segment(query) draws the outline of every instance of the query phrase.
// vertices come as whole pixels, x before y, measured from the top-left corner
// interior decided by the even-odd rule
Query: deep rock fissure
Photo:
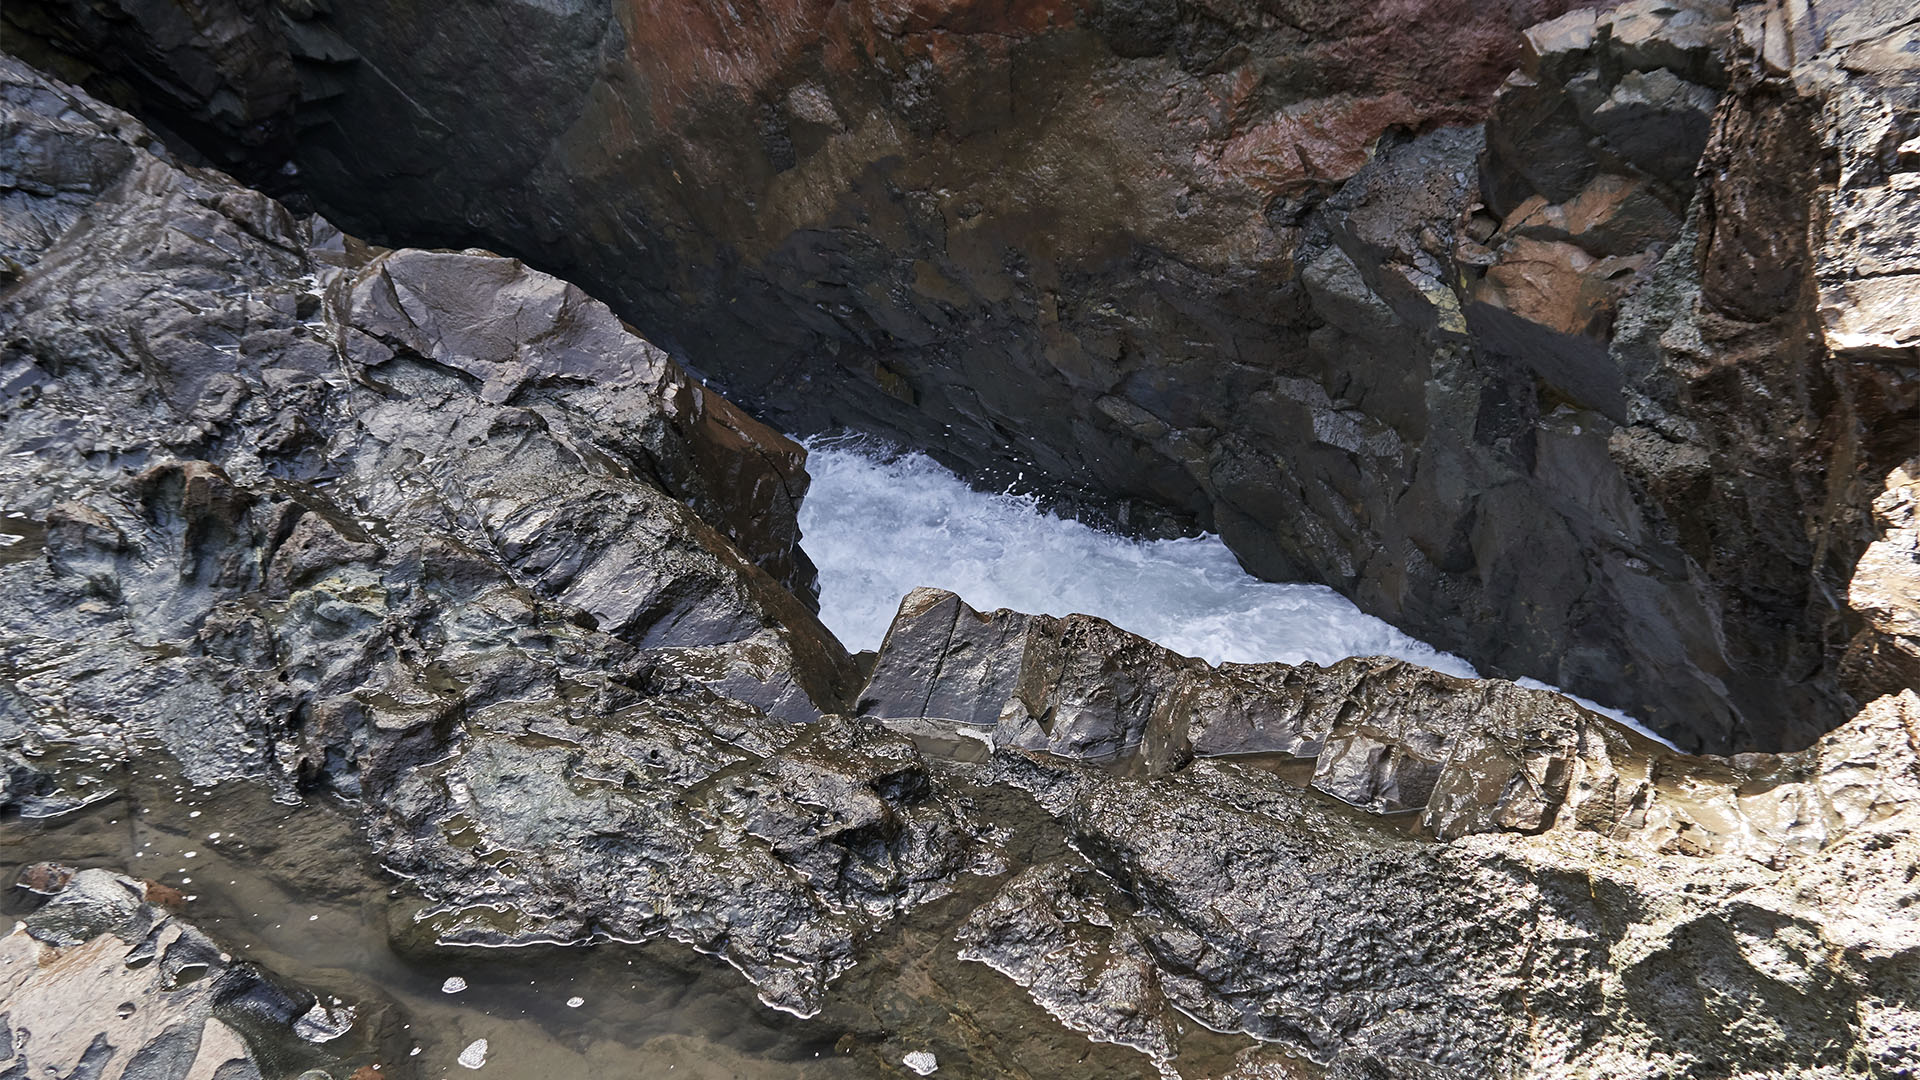
[[[640,940],[730,1004],[813,1016],[791,1046],[860,1072],[1206,1080],[1902,1073],[1920,1048],[1920,731],[1915,612],[1920,461],[1910,461],[1912,309],[1885,273],[1920,144],[1908,44],[1884,5],[1631,1],[1528,28],[1522,69],[1487,100],[1519,18],[1427,0],[1395,8],[1433,39],[1377,38],[1373,8],[1293,6],[1286,25],[1030,7],[949,8],[931,25],[849,8],[872,64],[811,49],[847,29],[725,4],[725,33],[627,5],[485,9],[525,50],[522,91],[556,74],[589,99],[544,158],[502,141],[506,187],[545,174],[548,213],[489,221],[491,196],[415,161],[470,222],[621,252],[664,231],[753,275],[788,267],[773,296],[840,295],[740,313],[761,343],[794,329],[796,406],[877,394],[907,428],[973,408],[966,440],[1064,476],[1097,464],[1132,497],[1176,504],[1196,490],[1246,559],[1298,547],[1272,575],[1341,576],[1371,609],[1413,601],[1487,639],[1601,677],[1625,656],[1655,664],[1633,683],[1693,745],[1812,741],[1797,753],[1678,754],[1558,695],[1385,658],[1211,664],[1092,616],[981,610],[940,588],[906,594],[876,655],[851,658],[808,606],[817,571],[797,543],[805,451],[729,403],[579,287],[486,251],[383,250],[167,153],[134,118],[0,56],[0,509],[13,521],[0,586],[0,834],[50,842],[13,880],[24,923],[0,942],[7,1071],[137,1073],[163,1058],[224,1076],[344,1080],[461,1064],[507,1070],[511,1044],[442,1038],[430,1063],[335,1039],[376,1036],[378,992],[341,1001],[259,972],[199,920],[196,903],[246,904],[257,882],[222,898],[209,843],[268,819],[210,794],[338,807],[329,825],[300,833],[329,894],[356,894],[373,866],[408,883],[362,935],[374,969],[400,955],[513,956],[497,947]],[[1036,160],[1087,181],[1073,150],[1114,138],[1095,97],[1045,96],[1092,73],[1121,105],[1247,94],[1146,155],[1189,185],[1159,239],[1193,241],[1237,194],[1318,191],[1236,239],[1287,239],[1208,263],[1175,242],[1102,278],[1130,249],[1022,194]],[[172,42],[154,70],[209,61],[219,109],[284,106],[228,90],[288,90],[275,41],[333,72],[332,95],[295,71],[304,118],[381,104],[355,96],[356,37],[401,7],[215,0],[109,23],[107,36]],[[693,179],[694,220],[648,219],[592,161],[607,146],[738,152],[714,79],[781,89],[724,186],[697,152],[639,164]],[[461,121],[520,105],[495,87],[406,85],[473,29],[450,20],[364,70]],[[704,215],[735,199],[810,215],[770,261]],[[1398,64],[1461,45],[1487,58],[1447,113]],[[854,330],[895,310],[982,312],[920,349]],[[1141,174],[1117,158],[1089,171],[1121,185],[1095,214],[1153,226],[1158,202],[1124,205]],[[894,181],[965,165],[985,145],[1018,153],[946,194]],[[847,108],[904,48],[911,74],[873,117]],[[1329,62],[1349,83],[1282,82],[1283,59]],[[921,264],[900,291],[900,204]],[[1075,551],[1089,567],[1131,547],[1098,535]],[[653,300],[694,307],[728,292],[711,282]],[[725,1073],[733,1059],[696,1039],[689,1059]],[[612,18],[633,35],[582,64]],[[54,7],[7,5],[8,33]],[[1167,135],[1144,107],[1124,136]]]
[[[808,440],[811,489],[798,515],[802,541],[820,572],[823,622],[852,650],[878,650],[901,598],[917,587],[953,590],[982,611],[997,608],[1058,616],[1081,614],[1097,616],[1184,655],[1214,662],[1332,664],[1349,657],[1387,655],[1468,679],[1480,677],[1472,665],[1403,634],[1323,585],[1263,582],[1245,572],[1216,536],[1143,542],[1047,513],[1035,497],[978,490],[923,455],[902,452],[872,440],[844,437]],[[1659,739],[1627,714],[1581,698],[1579,703]],[[1544,683],[1522,679],[1522,685],[1553,690]]]
[[[758,415],[791,432],[876,431],[994,485],[1024,470],[1037,489],[1102,505],[1137,534],[1215,531],[1258,576],[1330,584],[1367,611],[1488,671],[1533,677],[1621,705],[1685,746],[1714,751],[1803,747],[1876,695],[1912,682],[1914,650],[1844,602],[1857,558],[1879,535],[1870,507],[1889,472],[1912,455],[1916,388],[1897,245],[1859,241],[1874,214],[1905,238],[1894,204],[1916,108],[1898,54],[1901,14],[1869,3],[1580,2],[1250,5],[944,3],[901,19],[859,6],[773,12],[691,0],[671,9],[615,1],[425,13],[397,5],[221,3],[121,18],[78,0],[21,0],[5,13],[14,46],[121,103],[170,115],[214,161],[264,174],[291,166],[304,190],[345,225],[376,235],[488,244],[579,281]],[[509,39],[526,45],[498,63],[474,62]]]

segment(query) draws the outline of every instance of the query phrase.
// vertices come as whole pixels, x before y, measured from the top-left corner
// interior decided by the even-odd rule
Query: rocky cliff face
[[[1548,693],[1362,658],[1331,666],[1205,665],[1091,619],[976,612],[948,593],[910,595],[865,680],[808,608],[790,511],[804,484],[798,448],[734,411],[573,286],[486,252],[375,249],[209,170],[179,165],[136,120],[11,60],[0,59],[0,126],[8,140],[0,356],[0,554],[0,810],[29,817],[84,810],[164,753],[191,784],[256,783],[290,801],[327,792],[350,800],[359,836],[420,900],[400,948],[667,939],[725,958],[772,1005],[834,1026],[871,1075],[897,1075],[904,1045],[956,1075],[1077,1077],[1900,1076],[1920,1053],[1920,696],[1886,694],[1801,752],[1710,758],[1674,753]],[[342,1080],[350,1060],[310,1050],[357,1015],[268,982],[148,905],[155,891],[89,868],[0,945],[0,986],[16,1064],[131,1071],[134,1064]],[[1878,537],[1854,578],[1861,685],[1912,661],[1911,484],[1904,470],[1874,504]],[[71,1010],[70,972],[97,988],[139,985],[133,1017]],[[237,1042],[223,1025],[257,1004],[289,1042]],[[153,968],[130,965],[116,942],[153,945]],[[189,969],[216,979],[181,994]]]
[[[1012,478],[1112,512],[1134,529],[1217,529],[1258,574],[1331,583],[1374,613],[1492,670],[1538,677],[1628,708],[1686,745],[1716,750],[1802,746],[1898,679],[1880,662],[1844,600],[1855,561],[1877,534],[1870,506],[1916,439],[1906,192],[1915,109],[1905,10],[1887,4],[1567,3],[994,3],[417,5],[236,1],[194,5],[11,3],[9,43],[175,127],[230,166],[305,192],[350,227],[445,244],[487,243],[577,279],[756,411],[793,431],[846,425],[891,435],[997,484]]]

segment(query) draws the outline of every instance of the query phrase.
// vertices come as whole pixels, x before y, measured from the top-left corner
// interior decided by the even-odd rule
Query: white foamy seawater
[[[1474,667],[1360,611],[1347,599],[1324,585],[1264,582],[1245,572],[1223,542],[1214,536],[1156,541],[1133,540],[1046,514],[1031,497],[979,492],[921,453],[894,455],[853,439],[816,439],[807,441],[812,486],[799,514],[804,549],[819,568],[822,619],[850,650],[878,649],[902,597],[917,586],[937,587],[956,593],[979,611],[1007,608],[1030,613],[1095,615],[1180,653],[1214,662],[1330,664],[1351,656],[1388,655],[1462,677],[1478,677]],[[1650,736],[1651,732],[1621,713],[1574,699]],[[1552,689],[1530,679],[1521,684]]]

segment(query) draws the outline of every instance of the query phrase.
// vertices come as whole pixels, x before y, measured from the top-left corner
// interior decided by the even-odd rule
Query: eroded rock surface
[[[826,986],[855,962],[857,944],[892,917],[947,894],[961,874],[999,872],[988,825],[972,816],[965,800],[937,789],[910,741],[873,725],[834,719],[803,727],[727,717],[720,705],[690,711],[642,705],[589,719],[550,707],[501,707],[470,718],[459,755],[401,777],[372,814],[371,837],[390,866],[429,885],[446,903],[432,918],[432,932],[443,942],[500,945],[543,941],[640,940],[662,934],[725,958],[758,986],[765,1002],[806,1016],[816,1011]]]
[[[850,941],[894,904],[910,907],[976,862],[972,839],[886,732],[794,726],[838,708],[856,680],[845,651],[771,571],[809,585],[792,513],[805,482],[800,448],[734,411],[573,287],[489,254],[374,250],[216,174],[170,164],[134,121],[8,60],[0,71],[11,130],[59,151],[23,162],[58,174],[71,159],[119,161],[120,173],[15,190],[50,226],[13,248],[26,273],[0,297],[9,385],[0,491],[16,541],[0,571],[10,603],[1,635],[9,664],[0,724],[11,757],[4,798],[23,813],[53,813],[89,796],[36,762],[85,749],[107,760],[161,746],[200,784],[245,776],[290,796],[317,787],[363,800],[376,845],[460,909],[493,900],[488,882],[504,876],[519,917],[445,936],[503,942],[674,934],[726,953],[795,1010],[844,964]],[[780,859],[813,866],[818,876],[741,898],[740,879],[785,880]],[[751,801],[756,783],[789,804],[785,818]],[[927,851],[920,867],[893,867],[900,847]],[[604,787],[602,811],[571,785]],[[724,772],[705,800],[687,790]]]
[[[904,603],[860,706],[939,754],[972,744],[994,782],[1025,789],[1070,836],[1072,854],[1020,870],[957,931],[963,955],[1009,975],[1067,1026],[1180,1066],[1182,1015],[1272,1041],[1341,1075],[1685,1075],[1711,1069],[1733,1076],[1899,1074],[1916,1052],[1920,926],[1911,915],[1920,787],[1920,695],[1882,698],[1804,753],[1712,759],[1676,754],[1547,692],[1438,674],[1388,659],[1349,660],[1333,666],[1221,665],[1185,659],[1094,619],[975,613],[952,595],[922,589]]]
[[[849,425],[894,436],[997,486],[1017,478],[1146,530],[1210,528],[1263,577],[1325,581],[1375,614],[1492,672],[1533,676],[1621,707],[1693,750],[1799,749],[1899,682],[1893,669],[1843,659],[1863,628],[1844,602],[1854,563],[1877,536],[1870,505],[1917,440],[1909,195],[1916,158],[1910,12],[1869,0],[1362,4],[1166,2],[791,4],[348,5],[228,0],[176,11],[163,5],[23,0],[7,7],[12,46],[187,133],[218,159],[309,195],[351,227],[452,245],[482,241],[566,273],[789,431]]]
[[[1005,748],[1158,776],[1179,772],[1196,759],[1242,760],[1371,813],[1404,817],[1417,833],[1443,840],[1492,831],[1532,833],[1575,828],[1691,854],[1736,853],[1767,863],[1822,849],[1855,826],[1898,812],[1920,797],[1911,694],[1883,699],[1802,753],[1702,759],[1676,753],[1561,696],[1496,680],[1462,679],[1389,658],[1355,658],[1334,665],[1210,664],[1176,654],[1091,616],[1033,616],[1004,610],[982,615],[951,593],[922,588],[905,600],[856,708],[950,756],[981,758]]]
[[[515,651],[515,636],[559,637],[738,693],[784,717],[807,720],[836,705],[854,677],[844,652],[788,588],[812,586],[793,522],[803,452],[714,397],[573,287],[486,253],[378,252],[214,174],[176,166],[156,154],[134,121],[7,63],[6,107],[19,144],[64,138],[62,153],[84,157],[117,146],[123,171],[87,180],[84,222],[49,242],[12,248],[30,270],[5,293],[9,460],[3,496],[16,542],[7,550],[16,669],[86,668],[80,680],[40,696],[32,676],[15,683],[14,714],[93,724],[128,664],[167,693],[143,695],[153,709],[175,696],[209,736],[179,753],[343,781],[331,761],[402,734],[371,735],[365,710],[375,698],[408,705],[421,735],[465,709],[556,683],[562,653]],[[73,195],[22,184],[13,193],[54,221]],[[222,722],[237,677],[256,695],[237,732]],[[327,729],[321,744],[274,746],[278,726]],[[139,716],[119,714],[115,729],[143,734]]]
[[[1887,694],[1798,753],[1705,758],[1673,752],[1549,693],[1363,658],[1330,666],[1206,665],[1092,619],[975,613],[951,593],[910,595],[866,681],[809,610],[790,512],[805,485],[797,449],[719,401],[572,286],[488,253],[374,249],[210,171],[177,165],[133,119],[11,61],[0,61],[0,123],[15,147],[0,342],[0,587],[11,602],[0,616],[0,803],[16,814],[55,814],[96,797],[123,763],[167,752],[193,784],[260,782],[288,800],[326,791],[353,799],[366,842],[427,901],[396,947],[665,938],[726,958],[775,1006],[842,1025],[852,1043],[933,1056],[954,1074],[1111,1077],[1898,1076],[1920,1057],[1920,695]],[[1853,571],[1861,657],[1904,649],[1909,473],[1895,472],[1879,494],[1878,552]],[[1450,130],[1400,143],[1362,170],[1367,192],[1457,161],[1481,136]],[[147,911],[121,880],[92,869],[74,874],[41,930],[61,934],[65,910]],[[1364,261],[1325,263],[1315,286],[1382,320],[1406,317],[1350,287]],[[1363,265],[1406,279],[1405,304],[1456,300],[1384,258]],[[1534,208],[1546,229],[1584,218],[1565,200]],[[1065,1041],[1034,1009],[1106,1048]],[[1488,252],[1539,253],[1487,232]]]
[[[1573,830],[1529,837],[1497,832],[1437,846],[1402,837],[1242,765],[1202,762],[1171,779],[1090,780],[1073,774],[1025,778],[1068,824],[1086,861],[1025,871],[974,916],[962,936],[970,955],[1017,979],[1066,1024],[1158,1055],[1178,1054],[1178,1040],[1166,1038],[1177,1008],[1217,1029],[1248,1031],[1340,1069],[1370,1064],[1387,1075],[1677,1075],[1712,1070],[1738,1076],[1837,1076],[1856,1068],[1895,1076],[1913,1060],[1911,883],[1880,892],[1913,856],[1911,810],[1875,824],[1777,873],[1738,857],[1669,856]]]
[[[1848,603],[1867,623],[1851,644],[1845,661],[1847,673],[1857,685],[1920,684],[1920,459],[1915,459],[1889,473],[1884,491],[1873,502],[1875,518],[1883,531],[1860,558],[1849,586]]]

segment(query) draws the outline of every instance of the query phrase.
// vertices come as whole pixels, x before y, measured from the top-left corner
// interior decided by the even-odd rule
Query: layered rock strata
[[[973,476],[1108,505],[1132,528],[1217,530],[1259,575],[1330,583],[1369,611],[1499,674],[1534,676],[1627,709],[1687,747],[1710,750],[1799,748],[1908,677],[1857,657],[1876,647],[1845,602],[1853,565],[1877,535],[1870,505],[1919,438],[1906,255],[1916,81],[1903,51],[1914,24],[1900,4],[1681,2],[1355,5],[1134,2],[733,6],[705,3],[434,6],[224,0],[189,8],[35,0],[8,6],[10,43],[184,131],[223,162],[309,194],[351,227],[457,245],[482,241],[576,278],[751,407],[794,431],[849,425],[923,447]]]

